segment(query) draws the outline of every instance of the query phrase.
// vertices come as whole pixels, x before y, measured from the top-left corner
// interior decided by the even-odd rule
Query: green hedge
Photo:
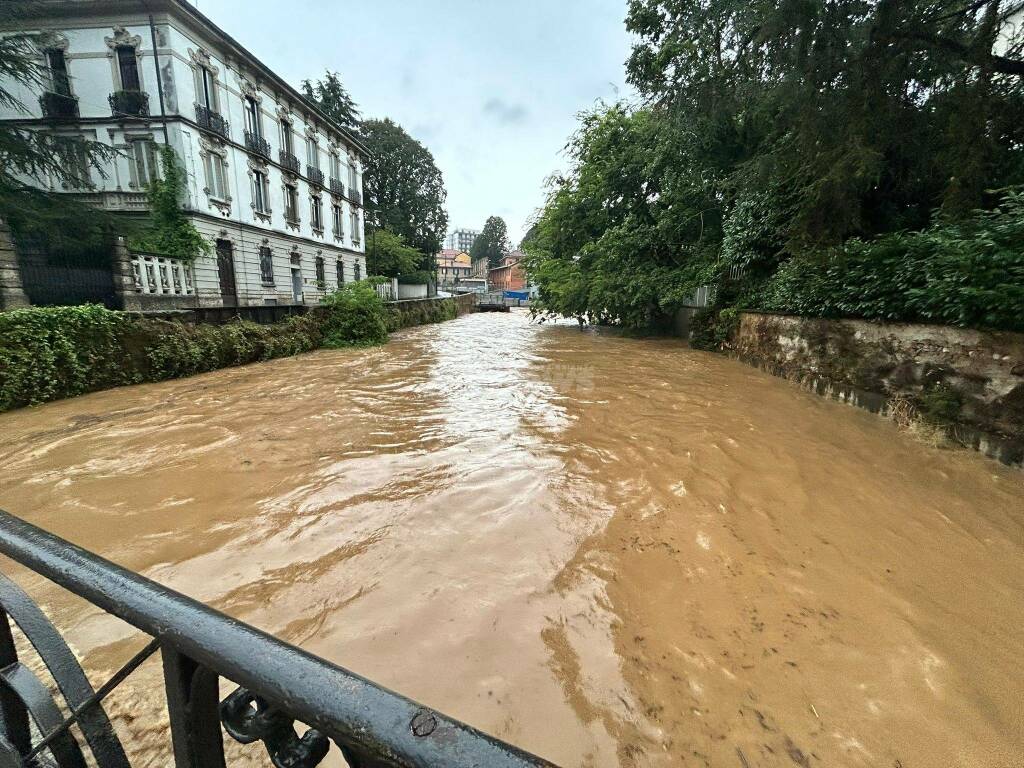
[[[269,326],[240,320],[222,325],[193,324],[140,318],[94,305],[67,307],[35,307],[0,313],[0,411],[128,384],[158,381],[311,351],[321,347],[365,346],[385,342],[389,331],[404,327],[452,319],[457,315],[456,302],[450,299],[399,310],[382,302],[368,281],[348,284],[325,299],[322,307]]]
[[[852,240],[827,256],[795,258],[783,265],[749,304],[757,308],[803,315],[831,317],[856,317],[893,321],[924,322],[1024,332],[1024,194],[1010,192],[996,211],[979,211],[961,222],[941,222],[921,232],[899,232],[868,241]]]

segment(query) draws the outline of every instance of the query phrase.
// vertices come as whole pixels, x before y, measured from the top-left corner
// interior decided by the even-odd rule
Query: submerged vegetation
[[[829,316],[848,316],[1024,330],[1024,62],[1019,58],[1024,36],[1006,17],[1024,4],[1000,2],[818,0],[799,4],[717,0],[695,3],[678,0],[631,0],[626,25],[639,38],[628,64],[628,78],[643,97],[640,105],[606,104],[584,115],[567,148],[572,170],[552,182],[548,199],[524,247],[543,310],[641,328],[665,324],[699,285],[710,285],[717,304]]]
[[[239,320],[221,325],[195,324],[143,318],[93,305],[66,307],[33,307],[0,313],[0,412],[117,386],[176,378],[232,366],[289,356],[321,348],[360,347],[386,343],[389,332],[405,327],[455,318],[458,310],[454,299],[414,302],[409,309],[384,304],[374,289],[372,279],[349,284],[327,297],[322,306],[270,326]]]

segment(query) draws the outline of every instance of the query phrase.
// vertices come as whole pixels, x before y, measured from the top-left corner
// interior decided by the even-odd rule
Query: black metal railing
[[[149,116],[149,97],[147,93],[141,91],[123,90],[112,93],[108,99],[113,116],[125,115],[134,116]]]
[[[41,108],[44,116],[48,118],[75,119],[79,117],[79,105],[77,97],[47,91],[42,94],[40,101]]]
[[[300,172],[300,163],[297,157],[293,154],[283,149],[279,151],[279,163],[287,170],[297,174]]]
[[[200,104],[195,104],[196,116],[196,122],[201,128],[217,134],[226,139],[229,139],[229,125],[222,115]]]
[[[362,204],[362,196],[360,191],[354,187],[350,186],[348,192],[348,198],[357,204]]]
[[[520,768],[553,765],[500,741],[108,561],[0,510],[0,552],[132,625],[154,639],[95,692],[71,651],[43,613],[15,583],[0,575],[0,766],[35,765],[35,757],[48,750],[58,768],[85,767],[82,750],[71,724],[77,725],[99,768],[129,768],[125,752],[101,706],[102,699],[158,648],[161,654],[175,768],[223,768],[225,761],[221,727],[240,743],[264,742],[274,765],[307,768],[319,764],[334,742],[351,768],[430,766]],[[8,617],[24,632],[61,690],[71,715],[64,719],[49,690],[18,658]],[[222,701],[218,700],[221,676],[241,686]],[[309,726],[301,736],[295,731],[296,720]]]
[[[310,181],[318,185],[323,186],[325,177],[323,172],[318,168],[308,165],[307,166],[307,176]]]
[[[329,187],[332,194],[344,196],[345,192],[345,187],[343,182],[335,178],[331,177],[329,180]]]
[[[249,151],[262,156],[269,160],[271,157],[271,147],[268,141],[263,137],[248,130],[245,130],[244,135],[245,145]]]

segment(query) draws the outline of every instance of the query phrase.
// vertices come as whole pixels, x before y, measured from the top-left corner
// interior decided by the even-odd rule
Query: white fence
[[[398,288],[397,279],[392,278],[388,283],[377,284],[374,286],[378,295],[385,301],[394,301],[398,299]]]
[[[191,265],[181,260],[146,253],[131,253],[131,260],[136,292],[149,295],[169,295],[182,296],[195,294],[194,279]]]

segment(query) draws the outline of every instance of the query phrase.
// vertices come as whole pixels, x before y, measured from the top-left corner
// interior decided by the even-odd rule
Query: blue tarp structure
[[[504,298],[510,299],[529,300],[529,292],[526,290],[506,290],[503,292]]]

